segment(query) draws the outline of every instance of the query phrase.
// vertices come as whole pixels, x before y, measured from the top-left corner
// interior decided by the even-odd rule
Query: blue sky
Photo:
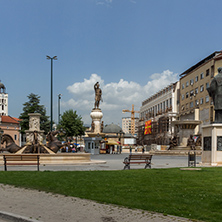
[[[139,111],[142,101],[160,89],[178,79],[178,75],[197,62],[215,51],[221,50],[222,42],[221,16],[218,9],[222,8],[222,1],[212,0],[18,0],[0,0],[0,80],[5,84],[9,98],[9,115],[18,117],[22,111],[23,105],[27,100],[27,96],[32,92],[41,96],[41,104],[45,105],[49,116],[50,110],[50,61],[46,59],[46,55],[57,56],[58,60],[54,62],[54,121],[58,119],[57,113],[58,107],[57,97],[59,93],[63,94],[62,99],[61,112],[70,109],[75,109],[87,125],[91,122],[89,115],[94,103],[94,91],[93,86],[96,81],[100,81],[103,92],[103,102],[101,106],[104,115],[103,119],[106,124],[112,123],[121,124],[121,118],[130,115],[121,113],[121,109],[129,109],[135,103],[135,109]]]

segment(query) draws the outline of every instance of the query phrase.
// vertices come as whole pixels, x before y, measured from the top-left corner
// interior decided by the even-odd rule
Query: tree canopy
[[[85,127],[83,125],[82,117],[78,115],[77,116],[77,112],[70,109],[70,110],[64,112],[61,117],[60,124],[59,123],[58,129],[63,131],[64,135],[67,137],[79,136],[84,135],[85,131]]]
[[[46,108],[42,105],[38,104],[40,103],[40,96],[32,93],[27,96],[29,100],[25,103],[23,105],[23,113],[20,114],[19,118],[22,119],[22,122],[20,123],[21,127],[21,133],[25,133],[26,132],[24,131],[29,129],[29,118],[28,114],[31,113],[37,113],[41,114],[40,121],[40,128],[42,131],[43,129],[45,133],[48,133],[50,129],[50,125],[49,116],[46,116]]]

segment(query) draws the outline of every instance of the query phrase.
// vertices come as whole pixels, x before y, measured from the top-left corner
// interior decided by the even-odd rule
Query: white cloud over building
[[[94,84],[98,81],[102,90],[102,96],[103,102],[99,103],[104,115],[102,120],[107,124],[112,123],[121,124],[122,117],[126,116],[130,116],[130,113],[126,114],[122,114],[122,109],[131,109],[133,103],[135,106],[135,110],[139,110],[142,102],[144,100],[171,83],[178,81],[178,75],[168,70],[166,70],[161,73],[155,73],[151,75],[149,81],[144,85],[140,85],[139,83],[131,81],[130,82],[120,78],[119,82],[115,82],[105,83],[101,76],[92,73],[89,79],[85,79],[81,82],[74,83],[66,88],[71,93],[73,98],[67,101],[63,101],[61,105],[62,105],[64,109],[72,109],[77,110],[77,113],[82,116],[84,123],[89,124],[91,123],[91,119],[89,115],[91,111],[94,106]]]

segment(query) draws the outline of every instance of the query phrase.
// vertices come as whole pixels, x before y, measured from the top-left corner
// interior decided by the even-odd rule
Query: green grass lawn
[[[200,171],[182,171],[178,168],[172,169],[133,170],[117,171],[68,171],[52,172],[48,171],[40,172],[27,171],[17,172],[16,171],[0,172],[0,183],[13,185],[41,190],[56,193],[88,199],[125,206],[131,208],[135,208],[167,214],[207,221],[221,221],[222,215],[222,168],[204,168]]]

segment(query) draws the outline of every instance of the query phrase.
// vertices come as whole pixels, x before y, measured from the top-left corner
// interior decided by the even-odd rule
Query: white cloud
[[[96,0],[96,4],[99,5],[109,6],[110,8],[111,4],[112,6],[113,0]],[[134,0],[130,0],[128,1],[134,4],[136,4],[136,1]]]
[[[117,82],[113,82],[105,84],[102,78],[96,74],[92,74],[89,79],[84,79],[83,82],[77,82],[72,85],[67,87],[67,89],[74,97],[65,102],[63,101],[61,105],[66,109],[75,109],[82,117],[85,123],[90,124],[91,120],[89,115],[91,111],[94,106],[94,84],[98,81],[102,90],[102,94],[103,102],[101,102],[100,107],[102,110],[104,115],[103,118],[105,124],[114,123],[119,123],[121,126],[121,121],[122,117],[126,116],[130,116],[130,113],[122,115],[122,109],[131,109],[133,103],[135,106],[135,110],[139,110],[142,102],[144,100],[171,83],[178,81],[177,74],[167,70],[160,73],[155,73],[150,76],[150,80],[143,86],[138,83],[132,81],[128,81],[121,79]]]
[[[110,6],[113,0],[97,0],[96,3],[98,5],[103,5]]]

